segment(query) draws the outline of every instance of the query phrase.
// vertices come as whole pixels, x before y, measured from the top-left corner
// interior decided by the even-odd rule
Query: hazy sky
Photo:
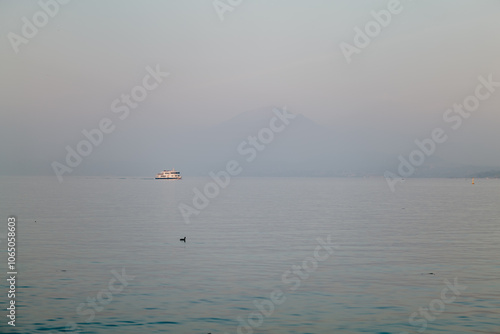
[[[391,21],[347,62],[340,48],[342,42],[354,45],[355,27],[364,30],[367,23],[375,19],[370,12],[386,10],[391,1],[271,0],[233,1],[232,11],[225,11],[221,21],[212,0],[172,1],[76,0],[54,7],[54,1],[45,0],[53,17],[44,13],[37,1],[4,1],[0,2],[1,41],[0,46],[0,174],[52,174],[51,161],[64,161],[67,145],[74,147],[83,139],[82,130],[96,128],[104,117],[111,119],[115,128],[82,164],[106,164],[110,158],[127,164],[137,152],[148,152],[148,147],[170,134],[215,125],[246,111],[270,105],[285,106],[335,131],[349,132],[378,145],[396,161],[399,154],[408,154],[414,147],[413,140],[429,137],[435,127],[445,128],[451,138],[439,148],[439,155],[454,162],[499,166],[500,87],[454,132],[443,120],[444,111],[474,93],[480,76],[500,81],[500,0],[400,1],[398,14],[391,14]],[[124,94],[130,95],[133,88],[142,85],[148,68],[169,73],[123,120],[118,118],[123,113],[113,113],[111,105]],[[38,20],[38,32],[34,33],[26,25]],[[151,78],[147,83],[151,86],[156,82]],[[160,154],[151,150],[151,156]],[[171,166],[154,166],[159,169]]]

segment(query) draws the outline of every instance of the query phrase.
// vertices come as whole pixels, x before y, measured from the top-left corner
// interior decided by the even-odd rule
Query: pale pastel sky
[[[399,14],[392,14],[390,23],[347,63],[340,47],[342,42],[354,45],[355,27],[363,29],[373,18],[371,12],[385,10],[391,1],[248,0],[223,13],[222,22],[211,0],[187,1],[74,0],[54,7],[55,0],[40,0],[41,4],[48,3],[53,17],[43,13],[38,1],[5,1],[0,1],[0,104],[0,174],[52,174],[50,162],[64,160],[66,145],[74,146],[84,138],[81,130],[95,128],[104,117],[112,119],[116,128],[93,153],[86,166],[95,165],[94,172],[107,163],[110,156],[125,163],[134,158],[134,152],[146,152],[152,143],[161,139],[161,134],[213,126],[246,111],[270,105],[287,106],[290,111],[301,114],[334,131],[340,130],[358,134],[360,141],[370,141],[380,146],[383,152],[396,157],[413,150],[415,138],[426,138],[435,127],[449,127],[443,120],[444,111],[473,93],[479,84],[478,77],[491,75],[500,83],[500,45],[498,41],[500,2],[496,0],[473,0],[401,1]],[[439,155],[453,162],[499,166],[500,86],[457,130],[449,132],[451,138],[439,148]],[[142,83],[149,67],[157,67],[170,74],[122,121],[110,108],[113,101]],[[28,31],[24,17],[32,24],[34,19],[42,20],[37,33],[27,39],[22,35]],[[13,48],[12,33],[25,40]]]

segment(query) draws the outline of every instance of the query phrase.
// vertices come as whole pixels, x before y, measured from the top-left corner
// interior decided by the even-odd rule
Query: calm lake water
[[[397,186],[393,194],[383,178],[236,178],[186,224],[177,206],[182,203],[192,206],[195,186],[202,191],[209,178],[186,178],[180,181],[157,181],[145,178],[97,178],[69,177],[60,185],[54,177],[0,177],[1,253],[5,277],[7,257],[6,227],[7,217],[12,214],[18,217],[17,327],[8,326],[5,307],[7,284],[3,279],[1,333],[59,333],[74,322],[78,333],[416,333],[500,333],[500,180],[476,179],[476,185],[465,179],[410,179]],[[178,240],[186,235],[185,243]]]

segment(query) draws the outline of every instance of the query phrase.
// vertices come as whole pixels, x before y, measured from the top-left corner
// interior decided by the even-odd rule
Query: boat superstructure
[[[182,178],[179,171],[175,171],[175,169],[171,169],[173,170],[164,170],[156,175],[155,179],[175,179],[179,180],[182,179]]]

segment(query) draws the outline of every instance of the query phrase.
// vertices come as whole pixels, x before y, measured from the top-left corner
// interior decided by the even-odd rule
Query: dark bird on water
[[[181,237],[180,241],[186,242],[186,237],[182,238]]]

